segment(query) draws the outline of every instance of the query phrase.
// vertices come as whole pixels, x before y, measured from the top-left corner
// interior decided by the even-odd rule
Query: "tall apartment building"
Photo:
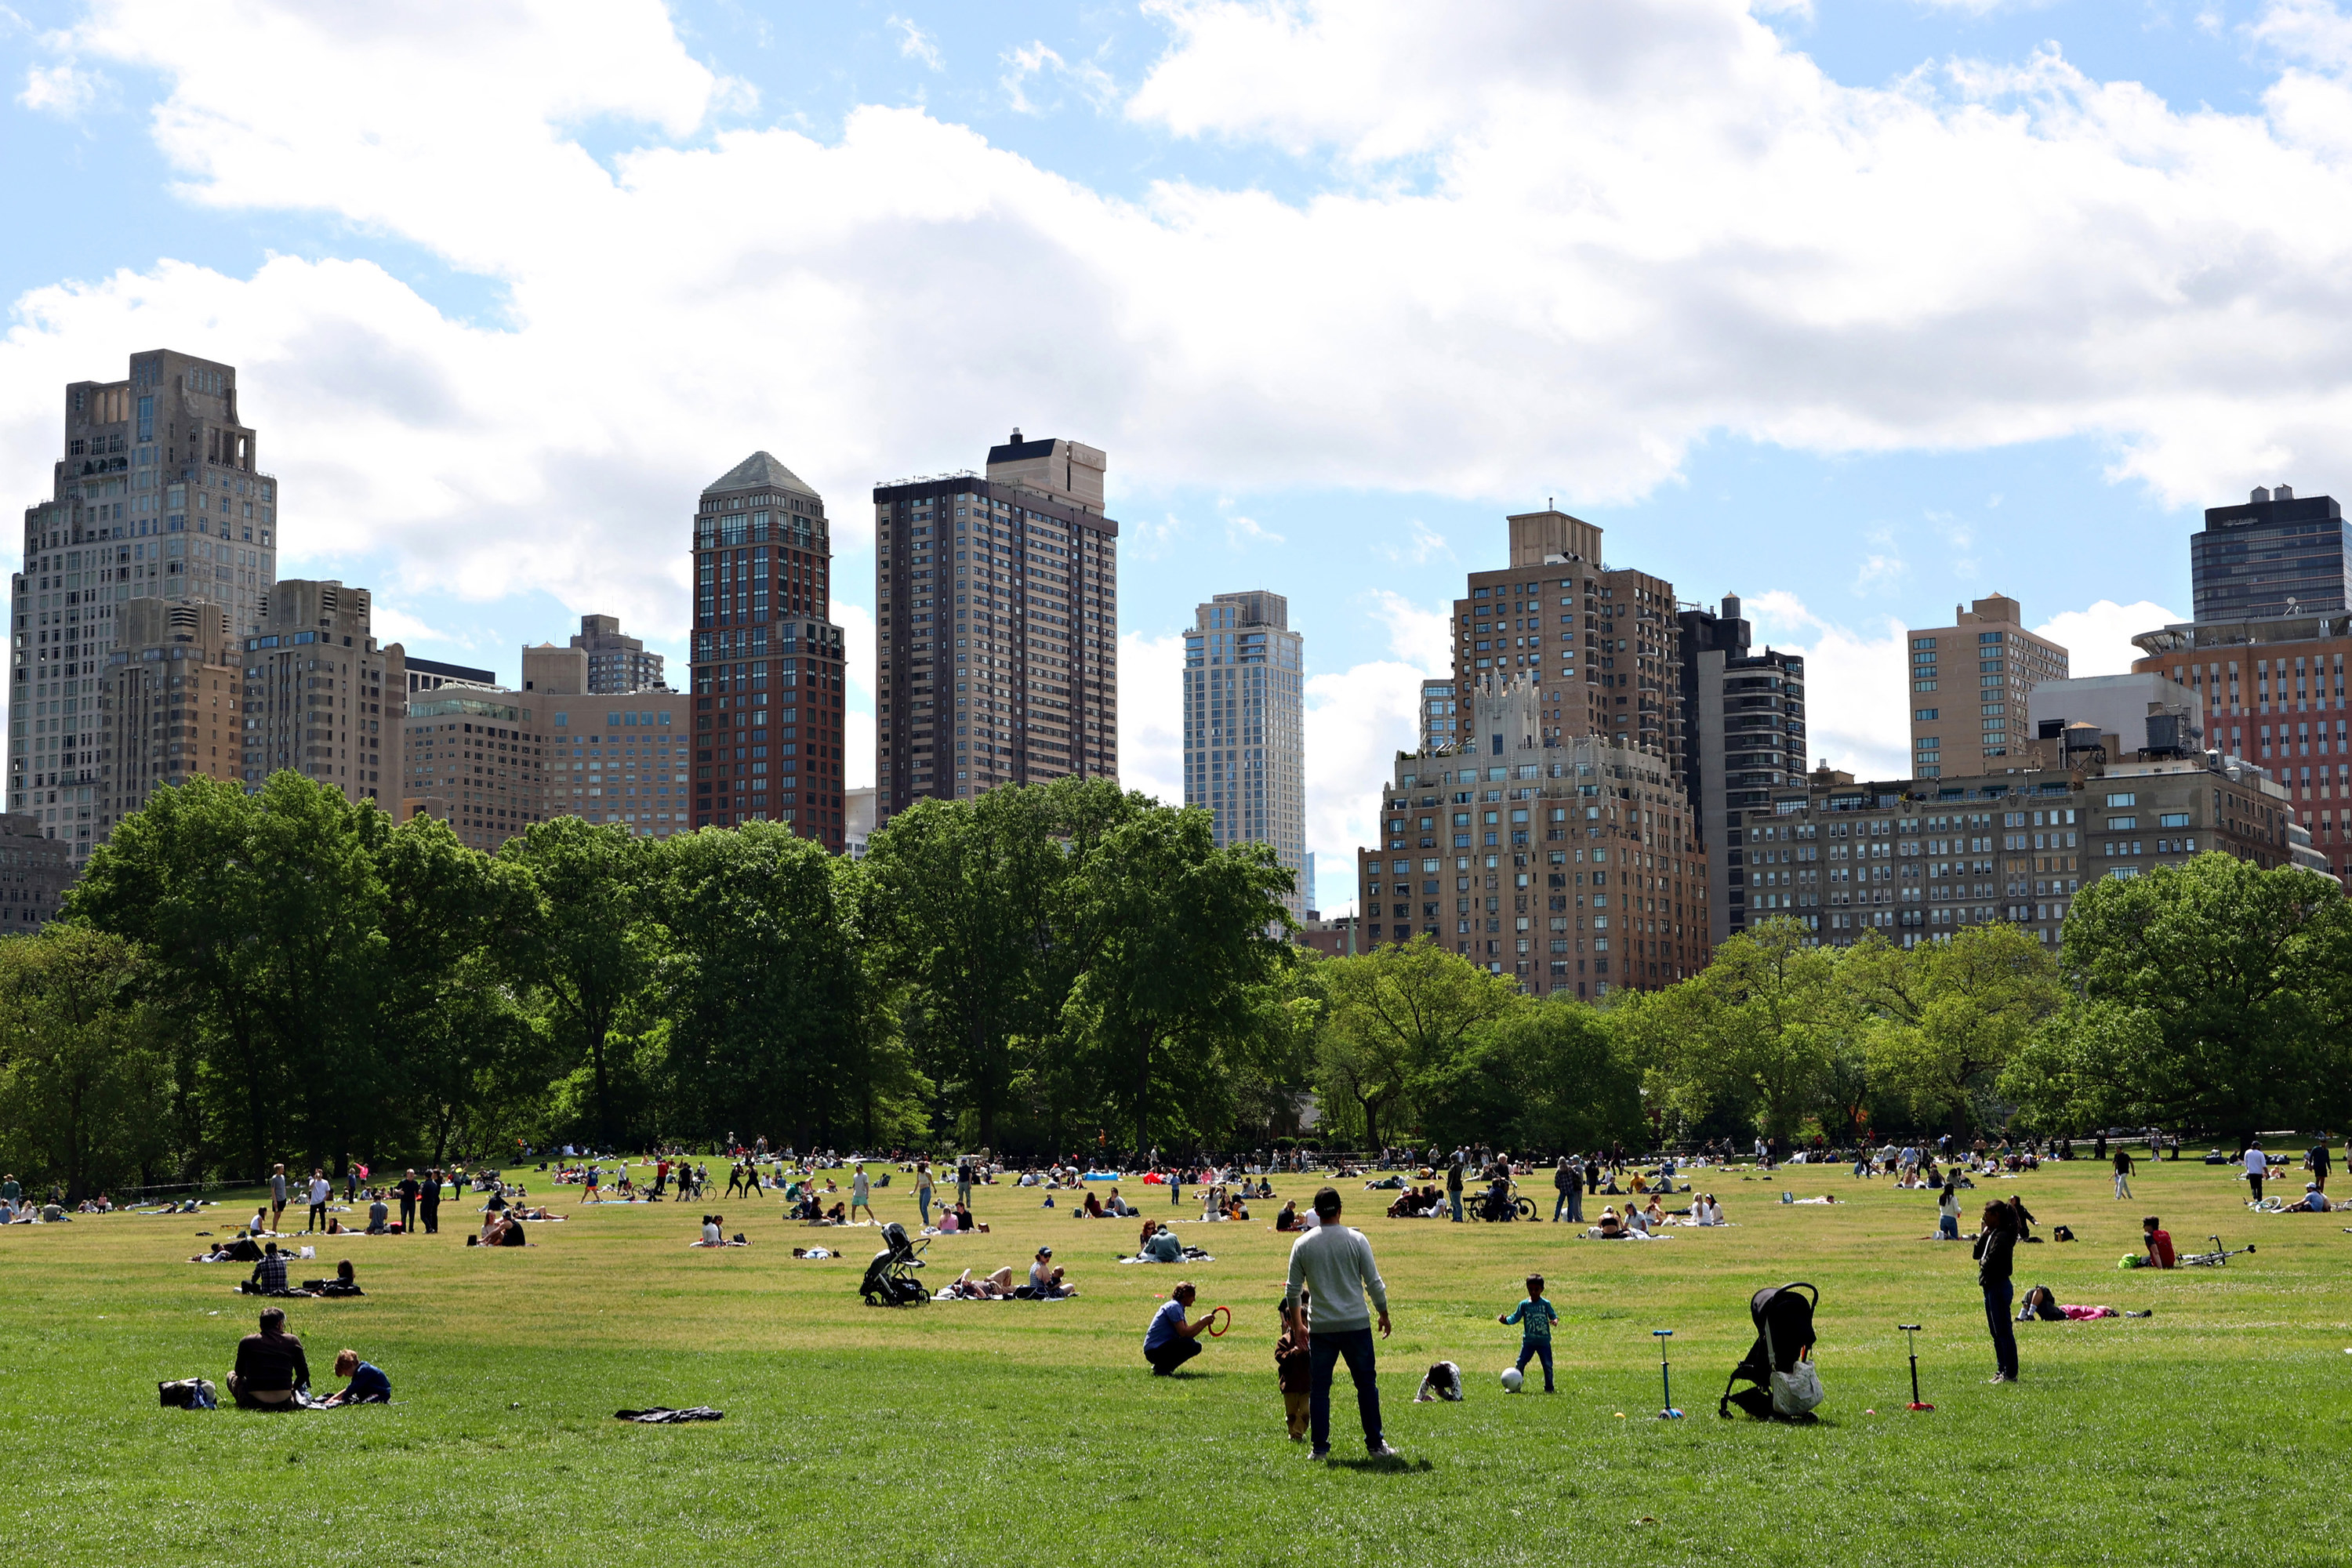
[[[1671,584],[1641,572],[1606,567],[1601,559],[1601,529],[1554,510],[1508,517],[1509,568],[1470,574],[1467,595],[1454,603],[1454,686],[1465,693],[1486,675],[1526,674],[1542,695],[1543,732],[1550,738],[1594,733],[1633,749],[1655,752],[1680,772],[1684,742],[1676,606]]]
[[[985,478],[966,472],[876,486],[877,613],[879,633],[877,735],[877,829],[919,798],[968,796],[995,785],[1039,783],[1067,775],[1116,778],[1118,770],[1117,522],[1104,515],[1106,454],[1071,440],[1024,440],[1017,428],[1011,441],[990,448]]]
[[[1956,609],[1954,626],[1908,632],[1913,769],[1918,777],[1965,776],[2000,770],[1985,766],[1989,760],[2011,757],[2032,738],[2028,724],[2028,696],[2035,684],[2068,678],[2068,650],[2022,627],[2020,602],[1999,594]]]
[[[587,614],[582,617],[582,631],[571,637],[571,646],[586,653],[590,692],[622,693],[663,689],[665,656],[646,651],[643,640],[621,634],[617,616]]]
[[[756,452],[704,489],[694,522],[696,595],[691,664],[695,729],[693,826],[727,826],[753,819],[780,822],[838,852],[843,848],[844,654],[841,627],[830,622],[830,535],[821,497],[772,456]]]
[[[1773,791],[1801,781],[1807,772],[1807,721],[1803,658],[1751,646],[1752,631],[1737,596],[1726,596],[1719,614],[1695,607],[1679,612],[1685,791],[1699,819],[1701,840],[1707,851],[1709,942],[1717,945],[1749,924],[1745,845],[1746,819],[1769,820]]]
[[[53,468],[52,496],[26,510],[22,569],[13,576],[8,800],[11,810],[39,818],[45,833],[67,843],[77,866],[113,818],[102,696],[124,605],[136,599],[205,600],[226,610],[236,636],[250,626],[275,574],[277,482],[257,468],[257,435],[239,419],[235,367],[170,351],[132,354],[123,381],[73,383],[65,387],[60,456]]]
[[[417,658],[410,658],[405,661],[406,689],[410,694],[431,690],[450,682],[478,686],[495,686],[497,682],[494,671]]]
[[[372,605],[369,592],[331,580],[289,580],[274,584],[264,597],[254,633],[244,640],[246,724],[242,773],[248,789],[258,789],[277,772],[290,770],[342,792],[349,800],[379,800],[389,813],[402,795],[401,726],[405,688],[404,651],[399,643],[380,648],[372,633]]]
[[[1467,743],[1397,755],[1392,779],[1382,787],[1381,842],[1358,851],[1362,939],[1368,948],[1427,937],[1498,973],[1516,975],[1524,991],[1601,999],[1616,989],[1662,987],[1696,973],[1707,960],[1706,862],[1679,770],[1660,751],[1595,734],[1554,735],[1549,676],[1528,670],[1492,670],[1466,685]]]
[[[236,783],[244,780],[245,646],[224,607],[206,602],[134,598],[121,606],[117,645],[107,658],[103,700],[107,722],[101,750],[101,820],[110,823],[140,808],[153,790],[199,776]]]
[[[2248,503],[2207,509],[2204,530],[2191,541],[2192,616],[2198,625],[2230,623],[2279,616],[2341,616],[2352,609],[2352,533],[2332,497],[2295,498],[2290,486],[2253,489]]]
[[[551,744],[545,810],[550,817],[571,815],[602,825],[619,824],[639,836],[664,837],[691,829],[695,698],[666,689],[619,694],[597,694],[587,691],[589,653],[578,647],[543,644],[523,649],[524,700],[538,714]]]
[[[449,824],[462,843],[488,853],[551,815],[552,741],[550,713],[544,704],[495,685],[446,681],[409,698],[402,722],[400,820],[431,815]]]
[[[2347,700],[2345,666],[2352,652],[2352,616],[2338,614],[2175,624],[2133,638],[2143,654],[2131,667],[2136,673],[2161,676],[2200,699],[2203,744],[2258,763],[2286,791],[2296,820],[2339,877],[2352,878],[2352,700]]]
[[[1255,842],[1269,844],[1294,881],[1285,902],[1294,919],[1302,919],[1314,900],[1306,879],[1304,837],[1303,636],[1287,628],[1286,597],[1261,590],[1218,595],[1196,607],[1196,628],[1186,636],[1182,682],[1185,804],[1211,810],[1219,847]]]
[[[0,935],[23,933],[23,928],[41,926],[57,916],[64,890],[70,886],[77,876],[65,844],[45,831],[45,825],[26,813],[0,813]]]

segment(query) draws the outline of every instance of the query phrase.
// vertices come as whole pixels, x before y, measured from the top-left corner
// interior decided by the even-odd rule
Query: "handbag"
[[[1788,1372],[1777,1371],[1777,1354],[1772,1346],[1769,1323],[1766,1327],[1767,1351],[1775,1367],[1769,1379],[1774,1414],[1782,1419],[1796,1420],[1806,1416],[1826,1397],[1809,1352],[1801,1351]]]

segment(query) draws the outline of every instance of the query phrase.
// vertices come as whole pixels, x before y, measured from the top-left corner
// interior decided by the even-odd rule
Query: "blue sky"
[[[337,11],[253,2],[226,28],[184,7],[113,0],[0,9],[0,173],[16,221],[0,227],[0,468],[21,502],[45,494],[62,381],[117,375],[131,350],[164,343],[233,362],[285,499],[281,572],[365,583],[410,652],[517,671],[517,648],[608,610],[683,663],[685,523],[698,485],[765,447],[822,489],[836,521],[836,598],[870,680],[870,482],[978,463],[1013,425],[1104,446],[1125,545],[1125,773],[1142,787],[1175,791],[1173,637],[1210,593],[1261,585],[1287,594],[1312,666],[1310,836],[1335,909],[1390,748],[1410,739],[1412,685],[1443,657],[1442,611],[1465,572],[1500,563],[1503,515],[1550,499],[1607,529],[1610,560],[1665,574],[1689,600],[1741,593],[1769,637],[1815,658],[1814,754],[1868,772],[1901,766],[1899,626],[1941,622],[1956,601],[2001,590],[2072,639],[2080,669],[2116,667],[2133,633],[2187,605],[2187,540],[2200,509],[2282,479],[2315,493],[2339,482],[2351,26],[2318,0],[2200,5],[1832,0],[1748,9],[1731,0],[1468,11],[1383,5],[542,4]],[[870,689],[848,771],[870,779]]]

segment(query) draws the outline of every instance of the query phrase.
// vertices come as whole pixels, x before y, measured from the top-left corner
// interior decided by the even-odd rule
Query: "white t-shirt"
[[[713,1223],[706,1223],[702,1228],[702,1237],[705,1245],[719,1245],[723,1240],[719,1226]]]
[[[309,1194],[309,1202],[313,1205],[320,1205],[327,1202],[331,1192],[331,1185],[321,1177],[314,1177],[310,1185]]]
[[[2265,1173],[2268,1164],[2267,1156],[2259,1148],[2249,1148],[2243,1156],[2243,1169],[2248,1175],[2262,1175]]]

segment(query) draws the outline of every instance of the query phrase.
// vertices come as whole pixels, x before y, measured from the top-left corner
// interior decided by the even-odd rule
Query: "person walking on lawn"
[[[1370,1457],[1379,1459],[1398,1457],[1385,1440],[1378,1394],[1372,1312],[1376,1310],[1380,1335],[1387,1338],[1391,1328],[1385,1290],[1370,1243],[1361,1232],[1340,1225],[1341,1201],[1338,1189],[1327,1185],[1317,1192],[1313,1202],[1318,1223],[1293,1244],[1284,1305],[1296,1310],[1303,1289],[1307,1292],[1307,1314],[1310,1333],[1310,1422],[1313,1459],[1329,1457],[1330,1393],[1334,1363],[1344,1358],[1356,1388],[1361,1426]]]

